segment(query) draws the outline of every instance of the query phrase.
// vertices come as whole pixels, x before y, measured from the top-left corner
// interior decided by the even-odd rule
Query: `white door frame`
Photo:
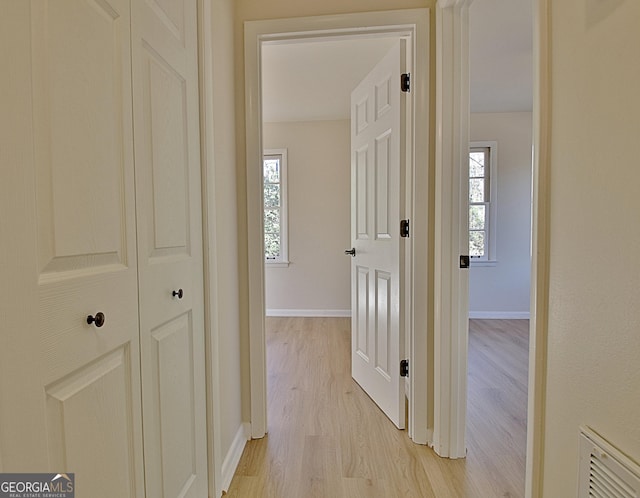
[[[413,254],[422,256],[410,260],[413,267],[408,279],[413,301],[421,304],[413,307],[411,297],[407,307],[411,312],[406,321],[408,325],[410,350],[409,434],[415,442],[426,444],[430,439],[428,424],[428,366],[426,361],[416,361],[415,358],[427,359],[428,301],[428,250],[429,222],[428,218],[429,156],[429,12],[426,8],[405,10],[245,22],[245,103],[246,125],[248,246],[249,310],[251,419],[251,434],[254,439],[266,435],[266,356],[265,337],[264,268],[261,195],[262,133],[261,52],[263,43],[297,41],[312,39],[337,39],[358,36],[395,35],[409,37],[412,48],[413,156],[407,166],[409,179],[421,195],[415,195],[413,189],[408,191],[409,205],[407,210],[411,219],[412,230],[411,245]]]
[[[533,0],[534,27],[533,32],[534,70],[533,121],[532,226],[532,263],[531,267],[529,361],[526,472],[525,489],[525,498],[542,497],[542,486],[545,430],[544,425],[544,417],[546,390],[547,335],[549,292],[549,241],[550,147],[551,143],[550,132],[551,125],[550,8],[551,0]]]
[[[205,322],[205,354],[207,426],[207,449],[209,484],[209,496],[222,496],[222,462],[220,414],[221,399],[220,394],[219,340],[220,330],[218,320],[218,265],[219,267],[216,225],[216,210],[214,194],[216,189],[214,151],[214,108],[213,104],[214,72],[214,47],[212,18],[213,0],[198,0],[198,45],[200,120],[203,226],[204,315]]]
[[[525,491],[526,498],[540,497],[542,491],[542,470],[544,455],[544,408],[546,392],[546,368],[548,301],[549,194],[550,176],[549,162],[550,144],[550,0],[534,0],[534,69],[532,213],[532,253],[529,361],[527,441]],[[434,439],[443,451],[448,451],[451,457],[464,456],[466,393],[467,336],[459,321],[465,319],[468,308],[468,292],[461,283],[456,261],[451,261],[453,254],[444,252],[459,247],[461,230],[448,230],[442,225],[436,228],[436,268],[445,269],[436,277],[435,298],[435,320],[434,355],[441,360],[436,364],[434,405],[437,411],[434,422]],[[436,177],[442,179],[436,188],[444,187],[456,189],[455,175],[460,173],[462,157],[467,162],[469,109],[468,34],[468,8],[472,0],[438,0],[436,8],[436,102]],[[436,223],[444,224],[443,213],[448,213],[450,221],[458,217],[455,210],[460,208],[460,202],[455,203],[455,192],[446,190],[436,202]],[[448,428],[442,427],[444,419],[452,422]],[[444,235],[452,238],[438,239]]]
[[[438,455],[451,458],[462,458],[466,456],[465,434],[466,430],[467,372],[468,353],[468,269],[460,269],[459,255],[468,255],[468,233],[464,194],[467,190],[470,106],[469,101],[469,64],[468,9],[473,0],[439,0],[436,9],[436,96],[435,193],[434,310],[434,423],[433,446]]]

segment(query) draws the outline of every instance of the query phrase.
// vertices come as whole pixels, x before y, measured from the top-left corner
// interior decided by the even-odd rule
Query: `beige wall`
[[[241,360],[243,380],[249,378],[248,293],[250,282],[248,282],[246,191],[245,117],[244,92],[245,85],[244,74],[244,21],[365,12],[417,8],[433,8],[437,0],[351,0],[347,2],[340,0],[235,0],[235,6],[235,92],[237,164],[238,220],[238,246],[240,289]],[[242,401],[243,420],[248,421],[250,417],[250,391],[248,381],[243,384]],[[430,32],[432,37],[430,58],[433,68],[435,63],[433,38],[435,30],[435,16],[431,16],[431,25]],[[430,86],[432,99],[434,98],[435,86],[432,81]],[[433,123],[434,116],[433,105],[430,118]],[[434,147],[430,150],[433,157]]]
[[[217,273],[218,279],[216,293],[212,297],[216,302],[212,310],[212,320],[218,329],[219,368],[224,380],[220,385],[220,449],[222,458],[226,457],[236,434],[242,425],[241,400],[240,346],[238,253],[237,222],[235,124],[235,111],[233,97],[236,87],[233,77],[233,37],[234,23],[233,0],[214,0],[211,20],[213,36],[213,113],[213,134],[215,185],[213,190],[215,215],[214,223],[217,235],[214,257],[217,261]]]
[[[531,263],[530,256],[531,212],[531,173],[532,115],[529,111],[512,113],[472,113],[470,124],[470,141],[497,141],[497,193],[496,254],[497,264],[492,267],[472,267],[470,272],[469,307],[471,317],[476,313],[488,314],[495,318],[524,316],[529,312]]]
[[[237,0],[237,21],[241,23],[248,20],[253,20],[287,18],[365,12],[431,7],[435,6],[435,0],[351,0],[347,1],[333,0],[328,0],[320,2],[316,0]]]
[[[265,149],[287,148],[288,154],[288,176],[289,266],[285,268],[270,268],[267,264],[265,288],[266,305],[267,311],[294,310],[299,313],[314,310],[320,312],[350,311],[350,258],[344,255],[344,249],[349,247],[350,241],[350,120],[278,123],[265,124],[263,128],[263,141]]]
[[[635,0],[598,1],[586,0],[549,1],[551,12],[551,164],[549,303],[547,377],[543,490],[545,498],[577,496],[578,428],[582,423],[590,426],[636,461],[640,462],[640,280],[640,227],[638,141],[640,134],[640,65],[638,61],[640,42],[640,3]]]

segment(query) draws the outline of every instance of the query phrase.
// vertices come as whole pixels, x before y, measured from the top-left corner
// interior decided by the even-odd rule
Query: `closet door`
[[[130,58],[130,6],[128,0],[35,0],[5,3],[2,24],[3,109],[0,120],[2,144],[2,211],[8,222],[2,222],[2,342],[0,346],[2,463],[4,472],[75,472],[77,495],[95,498],[140,497],[144,495],[142,456],[138,314]]]
[[[207,497],[207,459],[206,447],[202,230],[199,129],[197,37],[196,0],[133,0],[132,14],[135,153],[142,377],[146,491],[148,497]]]

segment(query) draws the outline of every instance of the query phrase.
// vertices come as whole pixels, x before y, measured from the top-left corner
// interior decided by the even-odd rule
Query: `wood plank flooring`
[[[397,429],[350,377],[350,318],[267,318],[268,418],[269,433],[265,438],[248,442],[227,495],[240,498],[300,498],[415,497],[458,498],[520,497],[524,495],[528,343],[528,320],[474,320],[470,321],[468,424],[468,457],[460,460],[440,459],[430,448],[412,443],[405,432]]]

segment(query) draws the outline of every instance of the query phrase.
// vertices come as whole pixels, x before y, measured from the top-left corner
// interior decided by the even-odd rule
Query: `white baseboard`
[[[343,310],[329,310],[307,309],[266,309],[266,316],[277,317],[351,317],[351,309]]]
[[[223,492],[227,492],[243,452],[246,442],[251,438],[247,435],[251,433],[250,432],[249,424],[245,423],[239,427],[229,450],[223,461],[221,470],[222,488]]]
[[[351,317],[351,310],[328,310],[306,309],[266,309],[266,316],[275,317]],[[529,319],[531,314],[527,311],[519,311],[515,312],[507,311],[469,311],[469,318],[474,319]]]
[[[526,311],[516,312],[485,311],[484,311],[469,311],[469,318],[472,319],[530,319],[530,312]]]

